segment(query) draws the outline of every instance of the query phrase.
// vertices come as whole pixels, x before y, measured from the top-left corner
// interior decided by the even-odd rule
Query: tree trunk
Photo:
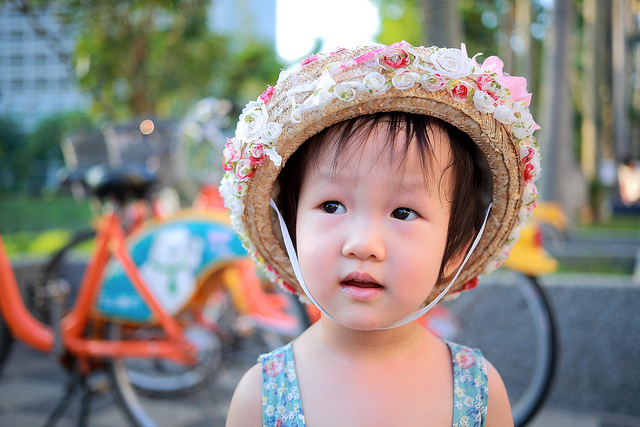
[[[459,48],[462,41],[462,20],[458,5],[458,0],[422,0],[424,23],[425,46],[435,45],[441,47],[454,47]]]
[[[543,74],[541,120],[542,129],[539,136],[543,165],[543,173],[540,185],[541,194],[544,199],[559,201],[570,217],[576,217],[586,201],[586,187],[575,158],[573,143],[574,112],[570,91],[570,80],[572,76],[572,36],[575,32],[575,0],[555,0],[551,31],[546,40],[545,59],[545,70]]]

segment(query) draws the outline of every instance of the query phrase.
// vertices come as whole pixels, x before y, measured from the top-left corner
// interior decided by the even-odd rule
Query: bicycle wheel
[[[133,423],[138,426],[223,425],[230,400],[237,383],[245,371],[256,362],[257,356],[290,341],[308,325],[308,320],[299,309],[297,299],[288,296],[288,305],[285,309],[294,316],[298,325],[294,333],[282,333],[247,316],[241,318],[234,309],[230,295],[225,288],[218,288],[210,294],[202,307],[183,313],[179,319],[183,322],[186,336],[198,349],[198,363],[194,366],[185,366],[162,360],[130,358],[115,359],[108,366],[118,400]],[[125,326],[113,323],[108,328],[109,339],[147,339],[160,338],[163,334],[158,328]]]
[[[84,230],[75,233],[71,240],[62,248],[53,255],[45,267],[42,275],[38,282],[31,284],[29,295],[30,297],[29,305],[33,313],[44,322],[50,324],[50,317],[47,306],[41,298],[46,293],[43,288],[52,280],[66,280],[70,286],[70,294],[62,310],[69,309],[73,304],[80,286],[87,262],[90,256],[90,251],[83,248],[96,236],[96,230]]]
[[[8,328],[0,313],[0,377],[2,374],[4,365],[9,355],[10,351],[12,347],[13,340]]]
[[[515,427],[525,425],[535,414],[543,403],[552,381],[556,360],[555,322],[545,295],[536,278],[512,272],[504,272],[487,278],[478,289],[461,295],[458,299],[443,303],[452,319],[447,322],[449,335],[444,337],[472,347],[480,348],[485,356],[496,368],[501,375],[507,389],[512,409]]]

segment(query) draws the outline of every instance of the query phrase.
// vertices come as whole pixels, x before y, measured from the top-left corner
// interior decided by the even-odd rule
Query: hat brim
[[[383,93],[358,93],[350,100],[335,99],[320,108],[305,112],[302,122],[296,123],[291,121],[293,105],[290,101],[291,87],[302,85],[319,77],[330,62],[347,61],[367,52],[367,48],[357,51],[348,51],[317,60],[277,84],[266,107],[269,119],[280,124],[283,130],[273,145],[284,163],[307,140],[327,127],[359,116],[382,112],[404,112],[432,116],[449,123],[468,134],[485,156],[490,170],[493,183],[492,205],[483,235],[477,247],[449,292],[461,291],[467,282],[483,274],[491,263],[505,258],[504,253],[509,238],[517,232],[516,227],[521,223],[524,183],[520,148],[508,126],[497,120],[493,114],[480,112],[470,98],[462,102],[455,100],[447,90],[428,91],[418,84],[413,87],[399,89],[393,86]],[[256,252],[253,256],[262,260],[299,293],[303,294],[281,240],[279,224],[269,204],[281,166],[265,160],[246,183],[246,193],[244,197],[244,210],[241,217],[247,237]],[[470,76],[458,79],[472,86],[476,83]],[[448,284],[442,283],[431,294],[436,295]],[[413,48],[420,52],[429,48]],[[354,76],[342,76],[345,81]]]

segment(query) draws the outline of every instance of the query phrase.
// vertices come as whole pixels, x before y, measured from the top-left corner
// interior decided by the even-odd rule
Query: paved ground
[[[0,426],[13,427],[39,427],[44,425],[64,392],[65,372],[48,356],[34,351],[21,344],[14,346],[14,351],[0,383]],[[640,418],[613,414],[592,413],[555,407],[555,402],[549,401],[540,413],[529,425],[533,427],[617,427],[640,426]],[[89,426],[100,427],[126,426],[127,421],[117,405],[111,392],[108,389],[94,397],[89,422]],[[57,426],[63,427],[76,425],[79,404],[76,399]],[[220,408],[219,426],[223,425],[225,405],[228,396],[223,396]],[[227,390],[230,394],[232,388],[234,375],[230,375]]]
[[[560,353],[557,374],[548,399],[542,410],[530,425],[536,427],[619,427],[640,426],[640,408],[637,397],[640,392],[640,371],[638,355],[640,348],[640,285],[634,285],[630,277],[584,275],[567,276],[555,275],[542,280],[555,312],[559,334]],[[65,372],[49,357],[17,344],[0,380],[0,426],[43,426],[64,392]],[[89,426],[116,426],[127,425],[126,420],[116,404],[111,390],[105,386],[103,391],[93,398]],[[223,425],[228,399],[243,370],[242,366],[227,366],[224,377],[220,379],[216,406],[218,425]],[[79,405],[76,400],[57,426],[75,425]],[[97,385],[107,384],[97,377]]]

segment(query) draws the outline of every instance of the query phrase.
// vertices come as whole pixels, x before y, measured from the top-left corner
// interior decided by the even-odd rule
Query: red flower
[[[483,74],[478,77],[477,84],[479,89],[486,92],[490,85],[492,81],[491,75]]]
[[[461,290],[462,291],[467,291],[473,289],[477,286],[479,282],[478,277],[475,277],[464,284]]]
[[[532,180],[534,171],[534,165],[530,163],[526,163],[524,168],[523,175],[525,182],[528,182]]]
[[[475,357],[471,354],[461,352],[456,355],[456,360],[461,369],[465,370],[470,368],[471,367],[475,364]]]
[[[270,377],[274,377],[281,373],[284,367],[284,360],[283,362],[284,354],[279,354],[275,356],[278,359],[267,361],[264,365],[264,373]]]
[[[465,101],[468,97],[469,93],[469,89],[468,86],[462,83],[457,83],[451,90],[451,94],[454,100],[458,101],[459,102]]]
[[[522,158],[521,162],[522,162],[524,166],[523,177],[526,183],[527,182],[531,181],[533,177],[535,168],[531,161],[534,155],[535,155],[535,151],[531,148],[529,148],[526,156]]]

